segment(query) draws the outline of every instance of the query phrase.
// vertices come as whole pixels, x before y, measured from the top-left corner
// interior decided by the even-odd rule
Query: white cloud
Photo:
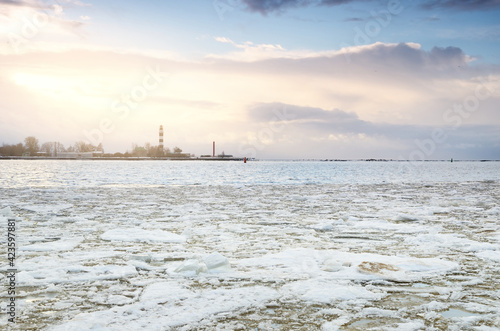
[[[63,13],[63,7],[59,5],[53,5],[54,11],[56,15],[59,15]]]

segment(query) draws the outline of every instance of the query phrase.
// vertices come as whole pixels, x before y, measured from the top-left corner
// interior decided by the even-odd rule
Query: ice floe
[[[102,234],[101,237],[103,240],[116,241],[146,242],[163,242],[180,243],[185,242],[186,238],[184,236],[175,234],[170,232],[158,230],[154,231],[150,230],[146,230],[139,228],[119,228],[117,229],[109,230]]]
[[[418,178],[394,173],[399,163],[311,163],[312,169],[305,163],[250,163],[244,169],[237,163],[117,162],[71,162],[54,172],[53,181],[26,181],[22,169],[28,163],[17,163],[8,176],[2,171],[0,222],[5,230],[8,218],[16,218],[18,326],[24,329],[62,330],[98,329],[103,330],[197,330],[285,330],[289,329],[318,330],[491,330],[500,324],[500,309],[497,285],[500,281],[499,164],[454,163],[460,174],[449,174],[448,163],[425,163],[422,167],[432,169]],[[59,163],[42,163],[44,171]],[[6,319],[0,319],[0,328],[7,328]],[[0,302],[0,309],[6,310],[6,300]],[[336,168],[341,176],[329,177]],[[7,264],[5,258],[0,267],[6,272]],[[213,171],[231,175],[217,177]],[[0,296],[8,297],[4,286]],[[0,281],[7,281],[3,271]],[[175,170],[187,178],[177,177]]]

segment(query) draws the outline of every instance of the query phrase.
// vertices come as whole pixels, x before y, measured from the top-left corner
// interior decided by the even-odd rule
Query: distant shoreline
[[[173,157],[66,157],[26,156],[0,156],[0,160],[87,160],[91,161],[100,160],[106,160],[129,161],[146,161],[150,160],[155,161],[169,161],[173,160],[178,161],[244,161],[244,158],[228,157],[192,158],[181,157],[177,158]]]
[[[185,158],[165,157],[161,158],[143,157],[92,157],[88,158],[82,157],[51,157],[29,156],[0,156],[0,160],[60,160],[97,161],[101,160],[110,161],[244,161],[244,157],[223,157]],[[269,161],[308,162],[450,162],[450,160],[408,160],[386,159],[255,159],[247,158],[248,161]],[[477,160],[455,160],[454,158],[453,162],[500,162],[500,160],[489,160],[485,159]]]

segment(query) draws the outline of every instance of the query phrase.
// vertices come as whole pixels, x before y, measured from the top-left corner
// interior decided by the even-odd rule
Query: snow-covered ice
[[[16,162],[2,164],[0,195],[0,224],[5,229],[8,218],[16,218],[17,269],[17,328],[22,329],[62,330],[201,330],[495,330],[500,326],[500,307],[498,289],[500,281],[500,163],[433,163],[410,167],[396,163],[250,162],[246,164],[201,162]],[[0,308],[5,311],[7,294],[4,286],[1,293]],[[26,176],[31,171],[35,174],[53,172],[39,181],[37,175]],[[7,271],[7,259],[0,259],[1,271]],[[7,326],[7,318],[1,318],[0,329]],[[1,272],[1,281],[6,282],[6,272]],[[5,235],[0,244],[6,248]]]
[[[185,241],[185,237],[172,233],[164,231],[145,230],[141,228],[120,228],[107,231],[101,235],[101,239],[111,241],[128,241],[135,242],[133,241],[156,242],[175,242],[180,243]]]

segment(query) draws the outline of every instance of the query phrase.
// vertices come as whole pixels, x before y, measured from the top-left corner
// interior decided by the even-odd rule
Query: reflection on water
[[[285,185],[308,184],[353,184],[444,182],[485,181],[500,181],[500,162],[413,162],[312,162],[258,161],[245,163],[241,162],[179,161],[108,161],[14,160],[0,160],[0,181],[4,187],[29,187],[72,186],[83,187],[107,185],[114,186],[189,185],[251,185],[274,184]]]

